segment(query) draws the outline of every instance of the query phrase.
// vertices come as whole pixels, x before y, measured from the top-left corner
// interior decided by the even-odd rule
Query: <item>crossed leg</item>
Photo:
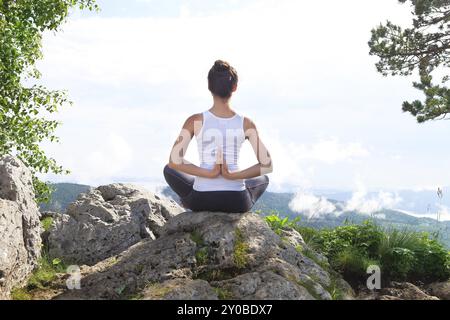
[[[183,205],[186,209],[190,209],[189,204],[183,201],[185,199],[193,192],[193,188],[195,177],[178,171],[170,168],[166,165],[164,169],[164,176],[168,184],[172,189],[180,198]],[[253,206],[266,190],[269,184],[269,179],[267,175],[245,180],[246,191],[248,192],[251,202],[251,206]],[[214,194],[217,195],[217,190]],[[252,208],[250,206],[249,210]]]

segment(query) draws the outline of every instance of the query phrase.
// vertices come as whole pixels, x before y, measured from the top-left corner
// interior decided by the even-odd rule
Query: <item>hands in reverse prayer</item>
[[[226,179],[230,180],[234,180],[237,179],[235,173],[230,172],[227,164],[226,161],[225,157],[223,157],[223,152],[219,147],[216,158],[216,163],[212,170],[210,172],[210,176],[209,174],[208,178],[215,178],[221,175]]]

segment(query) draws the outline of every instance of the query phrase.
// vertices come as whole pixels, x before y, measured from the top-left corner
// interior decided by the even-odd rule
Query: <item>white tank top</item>
[[[209,111],[203,112],[203,124],[201,129],[196,137],[199,155],[200,167],[211,170],[216,162],[216,153],[221,147],[225,159],[231,172],[239,170],[238,161],[239,163],[239,156],[242,145],[245,141],[244,122],[244,117],[237,114],[233,117],[229,118],[221,118],[216,116]],[[245,184],[244,180],[229,180],[220,175],[218,177],[211,179],[210,178],[196,177],[193,188],[197,191],[203,192],[208,191],[240,191],[245,190]]]

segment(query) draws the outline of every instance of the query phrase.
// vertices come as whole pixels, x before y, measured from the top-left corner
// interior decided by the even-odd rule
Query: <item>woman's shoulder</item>
[[[198,133],[203,125],[203,113],[199,113],[189,116],[185,122],[184,127],[186,129],[193,134],[198,134]]]
[[[203,121],[203,113],[197,113],[192,115],[187,118],[186,123],[193,124],[198,121]]]
[[[242,116],[244,123],[244,127],[246,130],[251,129],[256,129],[256,126],[252,119],[250,119],[250,118],[246,116]]]

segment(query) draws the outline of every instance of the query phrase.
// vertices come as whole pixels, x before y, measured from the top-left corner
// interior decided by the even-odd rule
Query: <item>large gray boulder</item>
[[[154,240],[158,237],[164,224],[183,210],[173,201],[161,197],[136,186],[124,184],[112,184],[92,189],[87,193],[82,193],[75,202],[69,205],[65,214],[56,215],[47,239],[50,256],[61,258],[68,263],[73,263],[91,265],[110,257],[118,254],[144,239]]]
[[[31,171],[18,159],[10,155],[0,159],[0,299],[8,299],[12,288],[24,285],[28,277],[37,265],[41,252],[41,240],[40,236],[41,228],[39,219],[40,217],[39,211],[34,199],[35,195],[33,190]]]
[[[204,212],[187,212],[178,215],[168,221],[160,231],[160,235],[156,240],[144,239],[116,257],[108,259],[88,268],[82,267],[81,290],[66,291],[56,299],[242,299],[289,299],[298,300],[331,299],[332,281],[327,270],[311,259],[302,254],[300,250],[272,231],[263,218],[253,213],[235,214]]]

